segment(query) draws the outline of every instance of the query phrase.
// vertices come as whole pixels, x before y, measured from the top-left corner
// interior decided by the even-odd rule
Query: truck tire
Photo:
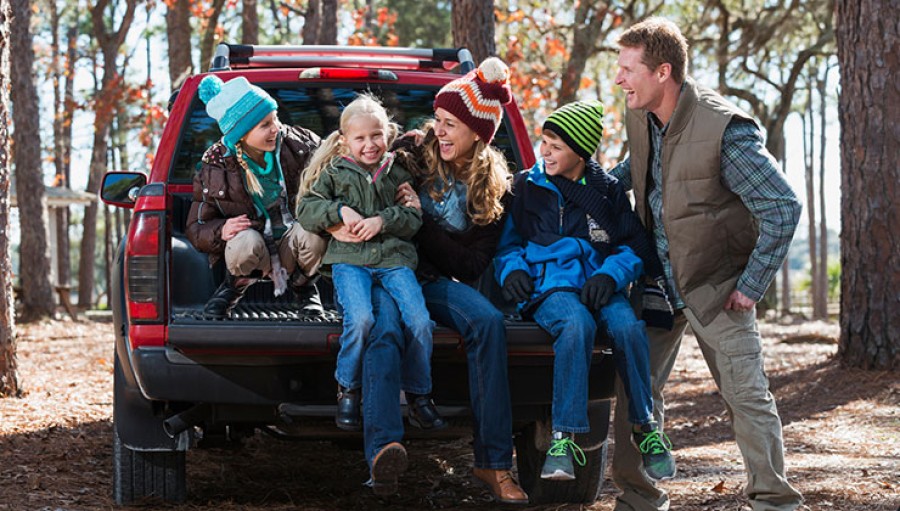
[[[132,450],[122,442],[114,426],[113,441],[113,496],[116,505],[127,505],[155,500],[173,503],[180,503],[186,501],[185,451],[175,451],[149,452]]]
[[[516,456],[519,480],[523,488],[529,496],[531,503],[539,504],[552,503],[592,503],[597,500],[603,487],[607,463],[608,443],[605,425],[595,424],[592,416],[592,429],[603,429],[603,436],[595,442],[584,442],[575,438],[584,449],[585,465],[575,464],[575,480],[562,482],[543,480],[540,475],[548,446],[538,446],[538,438],[545,433],[548,438],[550,429],[549,419],[531,423],[519,434],[515,436]],[[605,416],[608,427],[608,405]]]

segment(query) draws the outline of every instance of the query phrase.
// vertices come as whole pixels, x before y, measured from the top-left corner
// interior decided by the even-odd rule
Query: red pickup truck
[[[223,279],[223,267],[209,267],[206,255],[197,251],[185,237],[185,223],[192,198],[192,179],[204,152],[221,134],[196,93],[203,75],[191,76],[172,97],[170,113],[149,173],[118,172],[105,175],[101,195],[105,203],[133,209],[127,237],[118,249],[109,290],[116,333],[114,379],[114,498],[122,506],[151,497],[176,503],[188,498],[184,453],[191,448],[237,441],[261,431],[280,436],[347,441],[349,434],[334,427],[335,389],[333,374],[341,325],[326,278],[319,284],[327,314],[325,320],[299,314],[289,293],[274,299],[270,282],[256,283],[227,319],[211,319],[202,314],[203,306]],[[441,86],[475,67],[468,50],[326,46],[250,46],[220,44],[210,70],[226,81],[240,75],[266,90],[278,103],[281,123],[301,125],[324,136],[337,128],[340,110],[362,90],[376,93],[402,128],[413,129],[431,116],[434,96]],[[518,477],[534,502],[594,502],[602,487],[607,455],[607,435],[614,376],[611,352],[600,341],[596,344],[590,378],[591,433],[577,436],[588,458],[574,482],[546,484],[539,477],[549,425],[553,362],[551,339],[537,325],[517,317],[512,304],[504,303],[489,270],[483,277],[479,289],[507,314],[509,363]],[[433,367],[434,397],[442,414],[451,421],[453,434],[468,435],[469,403],[464,345],[456,332],[438,327],[434,334]],[[494,144],[506,154],[511,172],[532,166],[535,157],[519,108],[509,104]],[[286,401],[303,411],[303,417],[288,424],[276,410]],[[436,433],[408,431],[412,436],[427,437]]]

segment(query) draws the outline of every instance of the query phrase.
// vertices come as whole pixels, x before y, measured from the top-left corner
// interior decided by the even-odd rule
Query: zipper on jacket
[[[564,234],[563,225],[563,221],[565,206],[561,204],[559,208],[559,235],[563,235]]]

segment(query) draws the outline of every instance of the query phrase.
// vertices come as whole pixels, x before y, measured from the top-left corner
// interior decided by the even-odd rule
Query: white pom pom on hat
[[[437,94],[433,105],[435,109],[442,108],[455,116],[478,135],[485,143],[490,143],[499,128],[503,115],[503,105],[508,104],[512,98],[509,82],[510,70],[503,61],[495,57],[489,57],[475,70],[445,85]]]
[[[510,75],[510,71],[507,65],[501,60],[495,57],[489,57],[479,66],[477,71],[480,78],[484,81],[490,83],[495,83],[499,82],[503,83],[507,83]]]

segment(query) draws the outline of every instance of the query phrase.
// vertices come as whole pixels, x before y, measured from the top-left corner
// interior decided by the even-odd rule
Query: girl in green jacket
[[[371,295],[373,286],[380,284],[398,304],[403,324],[412,337],[410,348],[414,363],[404,371],[404,390],[415,395],[426,395],[431,393],[431,359],[433,326],[415,273],[417,254],[412,238],[423,222],[413,196],[398,204],[394,201],[399,185],[412,179],[407,169],[395,162],[394,154],[387,151],[396,136],[398,130],[377,98],[364,93],[346,106],[340,118],[340,129],[329,136],[315,153],[301,183],[297,217],[302,226],[311,232],[321,232],[337,224],[344,223],[352,235],[352,241],[330,240],[322,264],[330,267],[338,305],[343,309],[343,328],[335,374],[339,386],[336,425],[345,430],[360,430],[360,411],[361,367],[364,342],[374,324]],[[425,428],[442,427],[444,423],[431,405],[425,414],[410,413],[411,421],[424,416],[418,425]]]

